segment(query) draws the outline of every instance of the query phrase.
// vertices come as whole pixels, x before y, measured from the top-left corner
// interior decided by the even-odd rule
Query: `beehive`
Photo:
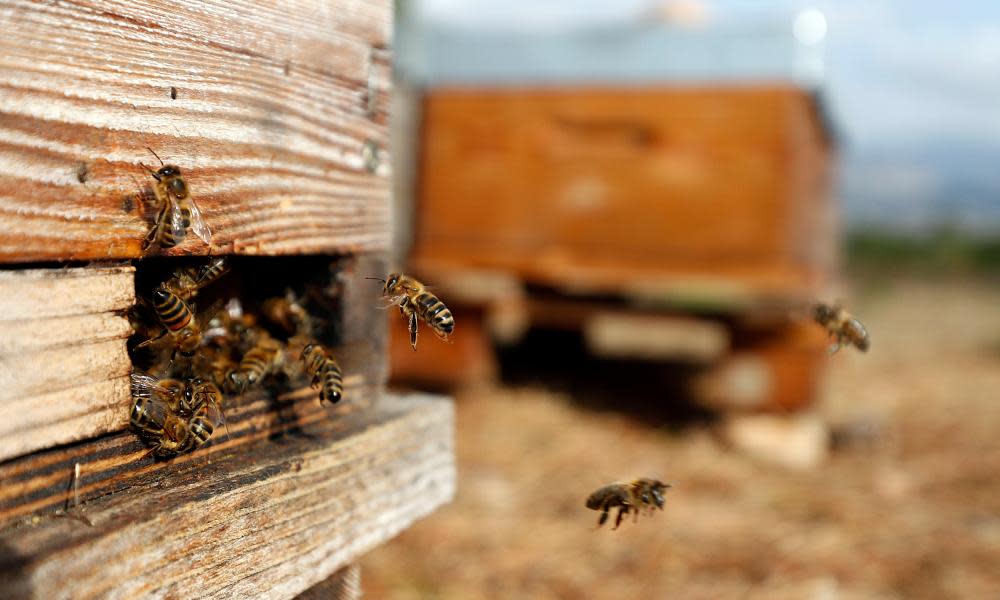
[[[449,499],[455,487],[451,403],[440,398],[391,396],[384,391],[386,364],[384,319],[377,307],[378,290],[363,278],[383,273],[391,238],[387,139],[391,14],[390,2],[305,1],[281,7],[252,2],[101,2],[80,4],[28,1],[11,3],[0,14],[0,239],[0,415],[0,589],[5,597],[292,597],[319,583],[318,593],[357,594],[356,558]],[[159,165],[148,149],[181,168],[213,235],[209,246],[192,236],[160,260],[189,255],[226,255],[288,261],[291,272],[303,254],[326,266],[338,286],[338,313],[321,316],[341,324],[340,357],[349,400],[333,409],[320,407],[313,389],[295,390],[276,398],[260,392],[233,399],[226,407],[228,437],[217,435],[207,448],[158,462],[128,429],[130,362],[125,343],[131,331],[123,312],[135,302],[134,273],[143,269],[142,242],[151,224],[146,165]],[[242,258],[244,275],[253,276],[255,258]]]

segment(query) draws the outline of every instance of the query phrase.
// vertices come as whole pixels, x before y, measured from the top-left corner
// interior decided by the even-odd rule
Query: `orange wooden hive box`
[[[427,272],[460,268],[503,270],[531,283],[620,293],[640,281],[676,284],[683,280],[716,281],[752,294],[793,293],[811,290],[829,274],[834,240],[828,194],[829,139],[812,95],[792,86],[726,87],[709,88],[525,89],[435,89],[425,96],[412,263]]]
[[[550,325],[588,329],[595,315],[610,308],[687,317],[705,312],[751,315],[769,307],[794,307],[819,294],[832,275],[836,251],[836,224],[829,190],[832,140],[816,94],[792,84],[724,84],[701,86],[431,88],[422,99],[410,267],[453,296],[456,306],[471,305],[489,321],[511,322],[492,314],[515,303],[526,307],[517,325]],[[724,353],[736,351],[747,336],[727,330]],[[806,336],[810,365],[818,364],[815,351],[823,346],[822,336]],[[540,288],[563,295],[557,308],[529,291]],[[787,322],[771,327],[783,339],[802,340],[801,331],[784,332]],[[400,359],[396,367],[419,375],[421,367]],[[593,302],[615,297],[621,304]]]

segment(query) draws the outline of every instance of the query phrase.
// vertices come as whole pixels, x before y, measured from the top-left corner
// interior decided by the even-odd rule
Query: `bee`
[[[196,354],[194,372],[201,374],[218,387],[225,387],[228,374],[239,366],[232,358],[227,349],[213,346],[206,346]]]
[[[312,387],[320,386],[320,402],[338,403],[343,397],[343,378],[339,364],[328,354],[326,350],[317,344],[312,343],[305,346],[302,351],[301,356],[306,371],[312,378]]]
[[[586,508],[602,511],[597,524],[599,528],[609,519],[609,512],[612,508],[619,507],[614,529],[618,528],[626,514],[633,512],[636,519],[643,508],[653,509],[658,508],[662,510],[665,502],[663,493],[670,485],[654,479],[640,478],[629,483],[619,482],[602,487],[591,494],[586,501]]]
[[[158,397],[147,395],[136,395],[134,399],[130,413],[130,425],[141,432],[157,435],[162,431],[170,412],[166,403]]]
[[[262,312],[267,319],[290,334],[306,337],[313,335],[314,324],[311,316],[302,305],[290,288],[284,297],[277,297],[266,300],[262,307]]]
[[[177,166],[165,164],[151,148],[148,148],[161,164],[161,168],[155,171],[143,165],[156,180],[153,190],[158,208],[154,226],[144,240],[143,252],[155,243],[162,249],[172,248],[182,242],[190,229],[206,244],[210,244],[211,238],[210,230],[203,220],[200,210],[190,195],[188,186]]]
[[[152,399],[165,405],[170,411],[185,416],[192,415],[197,405],[197,401],[194,395],[194,387],[188,383],[177,379],[165,378],[159,379],[150,375],[138,373],[131,373],[131,389],[132,395],[136,400],[143,399]]]
[[[165,402],[154,396],[140,396],[135,398],[130,415],[130,422],[149,443],[153,454],[159,457],[169,456],[180,453],[188,449],[190,445],[190,433],[187,422],[173,413]]]
[[[208,442],[217,427],[225,421],[221,409],[217,402],[204,402],[192,416],[187,425],[190,438],[190,447],[193,449],[201,446]],[[207,384],[214,388],[216,387],[212,384]]]
[[[418,320],[423,320],[439,338],[446,340],[454,330],[455,322],[451,311],[433,294],[422,284],[414,278],[398,273],[391,273],[386,280],[374,278],[384,282],[383,295],[391,305],[398,305],[401,313],[409,322],[410,339],[412,348],[416,351]]]
[[[866,352],[870,346],[870,338],[866,329],[859,320],[837,304],[831,305],[818,303],[813,306],[813,317],[816,322],[825,328],[830,336],[835,340],[835,344],[830,348],[830,354],[836,353],[841,347],[853,345],[861,351]]]
[[[229,372],[226,378],[226,389],[232,393],[243,393],[252,385],[258,383],[265,377],[281,368],[284,362],[284,354],[280,343],[267,335],[262,335],[255,346],[244,355],[236,369]]]
[[[192,310],[185,301],[172,292],[161,287],[153,291],[152,300],[154,311],[165,329],[164,333],[157,337],[142,343],[137,347],[144,347],[169,334],[173,342],[175,350],[180,351],[183,356],[193,356],[200,345],[202,340],[202,329]]]
[[[168,414],[162,430],[158,436],[147,436],[155,456],[163,457],[183,453],[191,448],[191,437],[188,422],[173,414]]]
[[[224,257],[219,257],[200,267],[187,267],[178,269],[171,278],[164,282],[160,287],[171,292],[183,300],[187,301],[194,297],[200,289],[214,282],[228,271]]]

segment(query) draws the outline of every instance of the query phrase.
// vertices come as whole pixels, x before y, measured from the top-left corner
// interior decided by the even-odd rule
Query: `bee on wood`
[[[268,375],[277,371],[284,366],[284,353],[280,342],[266,335],[262,335],[255,346],[244,355],[236,369],[230,371],[226,378],[226,391],[233,393],[243,393],[252,385],[257,384]]]
[[[144,252],[155,243],[162,249],[174,248],[184,240],[189,229],[206,244],[211,244],[211,231],[204,221],[199,208],[191,197],[187,183],[183,178],[179,167],[165,164],[151,148],[148,148],[161,164],[161,168],[155,171],[143,165],[156,181],[153,190],[158,210],[154,225],[145,239],[143,246]]]
[[[421,283],[414,278],[398,273],[391,273],[386,280],[379,278],[373,278],[384,282],[383,296],[391,306],[398,305],[401,313],[409,322],[410,339],[412,348],[416,351],[418,320],[423,320],[439,338],[446,340],[454,330],[455,322],[451,311],[432,293]]]
[[[197,400],[194,395],[194,387],[187,382],[176,379],[168,378],[159,379],[150,375],[139,373],[131,373],[131,391],[134,399],[152,399],[165,405],[170,411],[185,416],[192,415],[197,405]]]
[[[190,433],[187,421],[174,414],[165,402],[154,396],[145,397],[141,396],[135,398],[130,415],[130,424],[137,429],[150,446],[153,454],[159,457],[171,456],[186,451],[190,446]]]
[[[156,435],[162,432],[165,423],[170,412],[168,405],[158,397],[151,395],[136,395],[133,391],[134,399],[130,413],[130,425],[141,432]]]
[[[263,303],[262,310],[263,315],[271,322],[278,326],[287,333],[297,336],[306,337],[312,336],[314,327],[313,318],[303,306],[290,288],[284,297],[270,298]]]
[[[837,304],[831,305],[823,303],[818,303],[813,306],[813,317],[815,321],[826,329],[831,338],[835,339],[835,343],[830,349],[830,354],[836,353],[841,347],[853,345],[861,351],[866,352],[870,346],[870,338],[866,329],[858,319]]]
[[[339,364],[332,358],[324,348],[317,344],[312,343],[305,346],[302,351],[301,356],[306,371],[312,378],[312,387],[320,387],[320,402],[338,403],[343,397],[343,378]]]
[[[641,509],[647,508],[651,511],[655,508],[662,510],[665,502],[663,493],[670,485],[654,479],[640,478],[629,483],[619,482],[602,487],[591,494],[586,501],[586,508],[602,511],[597,524],[599,528],[609,519],[609,511],[614,508],[619,508],[613,530],[619,527],[624,517],[630,512],[634,513],[636,520]]]
[[[155,342],[164,336],[169,335],[175,350],[188,357],[193,356],[200,345],[202,340],[202,328],[190,306],[176,294],[162,287],[153,291],[152,302],[154,311],[165,329],[164,333],[157,337],[141,343],[137,348],[144,347]]]
[[[215,430],[219,425],[224,423],[224,418],[221,408],[218,403],[213,400],[203,402],[189,420],[187,425],[189,434],[190,445],[192,449],[202,446],[209,441]],[[206,384],[214,388],[214,384]],[[221,392],[217,395],[221,397]]]
[[[219,257],[200,267],[185,267],[176,270],[171,278],[164,282],[160,287],[169,291],[185,301],[190,300],[203,288],[214,282],[228,271],[224,257]]]

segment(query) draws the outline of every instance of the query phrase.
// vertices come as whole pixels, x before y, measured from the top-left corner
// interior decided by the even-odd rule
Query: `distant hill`
[[[934,143],[890,144],[878,147],[856,148],[846,147],[841,150],[841,170],[839,194],[843,202],[847,225],[853,229],[877,227],[896,231],[917,233],[935,230],[943,226],[970,233],[990,234],[1000,231],[1000,145],[942,140]]]

